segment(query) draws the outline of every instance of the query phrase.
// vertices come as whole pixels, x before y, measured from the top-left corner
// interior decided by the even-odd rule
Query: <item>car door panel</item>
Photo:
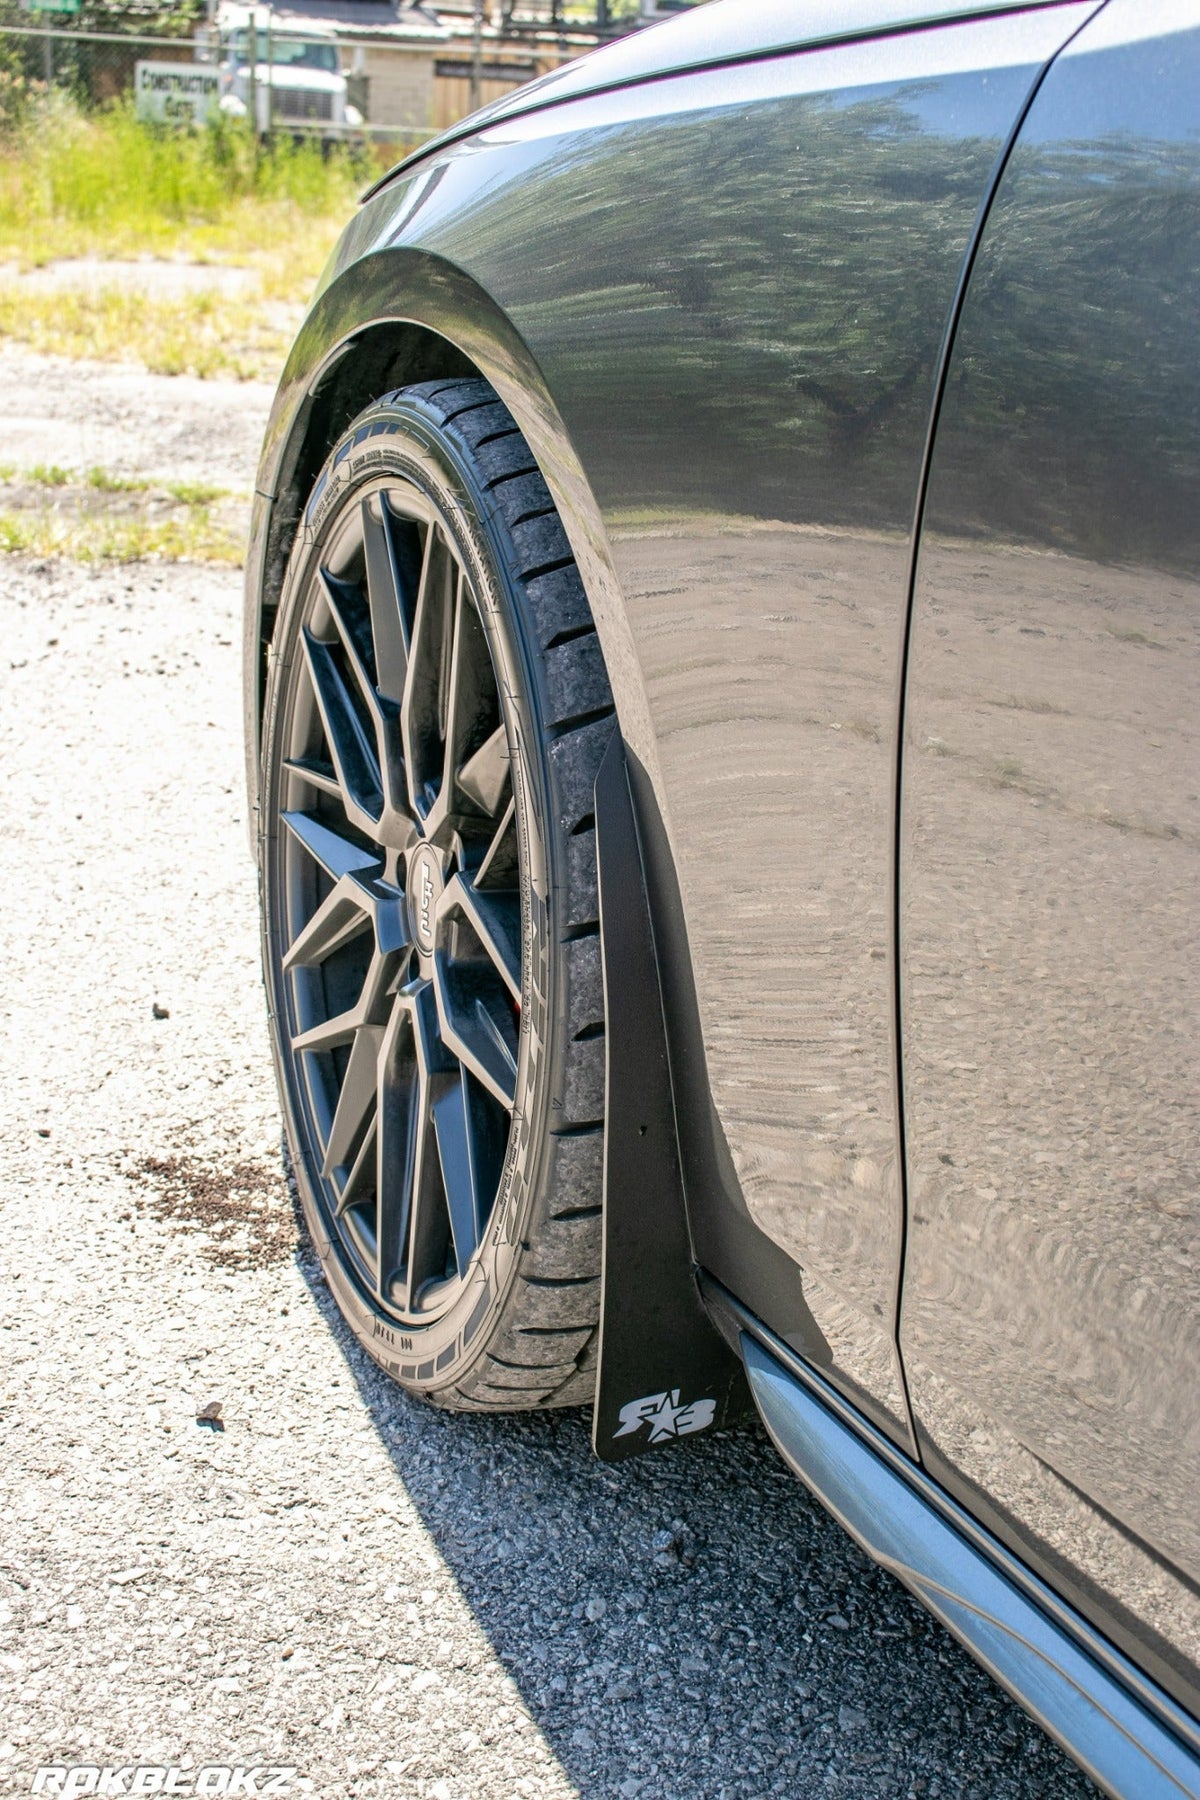
[[[915,592],[904,729],[900,887],[903,1062],[910,1201],[900,1342],[924,1461],[1194,1711],[1200,1698],[1200,1343],[1196,1275],[1200,876],[1200,381],[1196,249],[1200,236],[1200,7],[1114,1],[1055,62],[1028,116],[987,222],[950,361],[930,472]]]

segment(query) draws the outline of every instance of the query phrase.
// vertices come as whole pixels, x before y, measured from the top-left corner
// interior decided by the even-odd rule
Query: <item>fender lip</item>
[[[767,1429],[784,1460],[867,1553],[901,1580],[1105,1791],[1124,1800],[1173,1800],[1200,1795],[1200,1726],[1011,1554],[716,1282],[704,1279],[705,1296],[736,1320],[749,1384]]]

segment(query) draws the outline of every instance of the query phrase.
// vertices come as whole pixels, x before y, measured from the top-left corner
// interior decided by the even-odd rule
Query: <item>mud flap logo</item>
[[[613,1435],[617,1438],[635,1433],[644,1424],[649,1427],[649,1443],[660,1443],[672,1437],[690,1434],[704,1429],[712,1424],[716,1407],[715,1399],[706,1398],[681,1406],[679,1388],[626,1403],[619,1411],[620,1426]]]

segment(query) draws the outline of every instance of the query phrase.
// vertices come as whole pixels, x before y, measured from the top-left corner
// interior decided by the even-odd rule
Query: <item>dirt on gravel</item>
[[[280,1167],[245,1160],[218,1167],[188,1155],[173,1154],[168,1156],[141,1156],[126,1173],[144,1192],[134,1197],[134,1206],[184,1231],[197,1233],[199,1253],[216,1267],[265,1267],[287,1260],[295,1251],[297,1240],[296,1198]]]
[[[241,777],[238,575],[186,566],[94,569],[8,558],[3,582],[0,1080],[5,1101],[0,1130],[0,1791],[27,1794],[39,1764],[274,1764],[296,1770],[293,1791],[352,1797],[741,1800],[763,1795],[1069,1800],[1093,1791],[1061,1754],[885,1573],[871,1566],[749,1427],[614,1467],[593,1460],[586,1414],[453,1417],[410,1399],[381,1376],[344,1331],[292,1205],[269,1055]],[[267,394],[172,380],[4,356],[0,380],[7,454],[33,460],[111,462],[154,477],[249,485]],[[77,454],[80,419],[94,435]]]

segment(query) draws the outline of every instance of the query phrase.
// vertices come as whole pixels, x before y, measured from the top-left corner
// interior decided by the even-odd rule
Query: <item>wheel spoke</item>
[[[285,972],[297,967],[309,967],[320,963],[371,926],[371,919],[357,895],[357,888],[351,878],[343,877],[329,894],[291,944],[281,962]]]
[[[378,1115],[376,1111],[371,1119],[353,1163],[338,1195],[335,1215],[340,1221],[353,1205],[361,1204],[370,1197],[377,1158]]]
[[[377,749],[364,727],[331,649],[306,628],[303,635],[304,649],[312,685],[347,817],[369,832],[377,822],[383,806],[382,780]]]
[[[395,1006],[379,1052],[376,1148],[376,1233],[378,1293],[381,1299],[404,1305],[404,1291],[393,1292],[406,1258],[410,1198],[412,1192],[417,1141],[413,1128],[413,1115],[419,1108],[418,1076],[413,1055],[410,1008],[402,1000]]]
[[[317,572],[321,590],[331,620],[337,632],[351,674],[359,691],[360,698],[373,716],[381,716],[381,704],[371,666],[374,654],[369,611],[358,588],[333,576],[323,565]]]
[[[451,625],[456,572],[451,552],[441,531],[431,525],[426,541],[424,562],[413,623],[401,714],[410,803],[419,818],[424,818],[436,797],[443,766],[441,699],[443,654]]]
[[[400,892],[382,881],[363,880],[352,873],[341,878],[293,942],[283,960],[284,970],[321,963],[366,928],[373,928],[377,953],[386,956],[408,947],[410,939],[405,906]]]
[[[382,950],[377,946],[367,971],[358,1000],[353,1007],[302,1030],[292,1040],[293,1049],[313,1051],[327,1050],[350,1041],[360,1028],[368,1025],[382,1027],[386,1022],[392,1007],[391,987],[396,973],[398,958],[395,953]]]
[[[433,1112],[434,1098],[447,1087],[447,1077],[458,1078],[459,1073],[440,1040],[436,1005],[429,984],[424,982],[413,997],[413,1029],[421,1099],[418,1155],[409,1222],[408,1270],[409,1305],[414,1306],[424,1282],[444,1277],[449,1235],[449,1220],[440,1178],[440,1160],[437,1154]]]
[[[498,695],[486,637],[477,611],[460,573],[455,601],[450,655],[442,657],[447,669],[441,700],[444,744],[440,791],[426,821],[426,835],[440,838],[446,824],[457,826],[460,815],[476,815],[481,809],[481,800],[475,790],[462,786],[460,772],[496,734]],[[495,807],[482,808],[489,817]]]
[[[500,890],[482,892],[461,872],[444,889],[437,906],[439,919],[454,914],[464,917],[471,926],[499,975],[514,999],[519,1000],[521,992],[521,934],[519,894]]]
[[[474,1017],[480,1031],[494,1046],[507,1077],[503,1097],[504,1104],[512,1107],[517,1069],[515,1049],[497,1018],[495,1011],[480,996],[474,999]]]
[[[377,1074],[380,1045],[384,1034],[382,1028],[368,1025],[359,1028],[353,1042],[325,1149],[323,1172],[327,1177],[351,1161],[360,1141],[361,1134],[376,1103]]]
[[[284,767],[321,791],[340,799],[343,794],[332,764],[318,758],[289,758],[284,760]]]
[[[418,1123],[420,1135],[414,1169],[412,1199],[410,1208],[407,1274],[408,1305],[411,1310],[419,1310],[421,1289],[429,1282],[444,1279],[450,1234],[430,1106],[427,1100]]]
[[[432,1113],[433,1094],[445,1087],[448,1074],[456,1073],[438,1038],[437,1014],[428,982],[405,991],[400,997],[379,1055],[379,1129],[377,1170],[379,1270],[381,1296],[414,1308],[423,1282],[443,1277],[449,1238],[449,1223],[441,1180]]]
[[[368,600],[379,691],[398,705],[403,696],[409,655],[410,629],[419,589],[422,560],[421,532],[416,522],[396,515],[383,494],[362,501],[362,523]]]
[[[381,695],[371,665],[374,654],[371,620],[357,587],[337,580],[326,570],[321,569],[320,578],[331,620],[338,633],[349,669],[372,724],[377,742],[377,757],[381,762],[388,730],[398,714],[398,706]]]
[[[497,1015],[496,1004],[480,993],[475,971],[455,969],[445,955],[439,952],[434,959],[434,983],[442,1041],[505,1109],[511,1112],[515,1101],[516,1073],[515,1029],[510,1022],[507,1030]]]
[[[475,1132],[466,1070],[460,1067],[456,1078],[451,1078],[433,1101],[432,1112],[457,1270],[461,1277],[482,1236],[485,1179],[487,1171],[481,1168],[481,1148]]]
[[[515,819],[515,799],[511,796],[487,849],[472,878],[476,890],[489,887],[501,889],[517,888],[519,883],[519,869]]]
[[[505,729],[502,722],[457,771],[458,788],[471,799],[486,816],[494,816],[500,806],[506,782],[509,778],[509,750]]]
[[[377,852],[366,849],[328,827],[308,813],[289,811],[280,814],[283,822],[319,865],[335,880],[357,872],[382,873],[383,863]]]
[[[346,661],[366,713],[374,742],[372,768],[378,770],[384,802],[394,811],[407,811],[407,793],[403,767],[398,703],[381,694],[372,665],[375,657],[372,621],[368,604],[358,588],[334,578],[327,570],[321,569],[320,578],[330,618],[339,635]]]
[[[293,1050],[315,1052],[329,1050],[351,1042],[362,1024],[361,1009],[357,1006],[317,1023],[295,1035],[292,1040]]]

